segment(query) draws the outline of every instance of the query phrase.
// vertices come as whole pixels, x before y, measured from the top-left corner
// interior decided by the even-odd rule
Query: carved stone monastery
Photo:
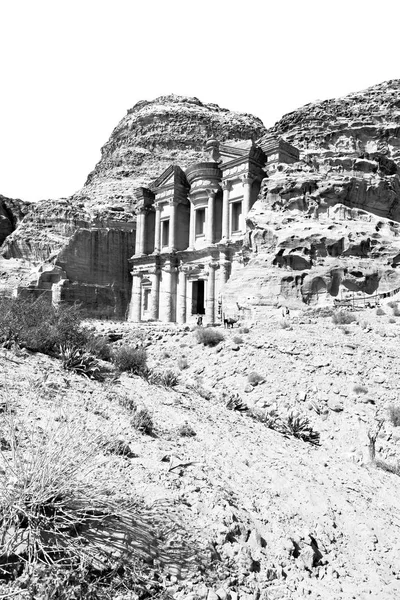
[[[170,166],[149,188],[136,189],[137,205],[137,217],[135,254],[131,259],[133,282],[128,319],[132,321],[156,320],[182,323],[193,321],[198,315],[204,315],[204,322],[210,324],[222,319],[223,311],[221,293],[233,270],[241,266],[241,255],[247,215],[258,196],[265,170],[273,169],[278,162],[292,163],[299,160],[299,151],[283,140],[269,137],[261,140],[258,145],[250,141],[222,144],[213,139],[208,141],[206,145],[208,160],[191,166],[184,171],[177,165]]]

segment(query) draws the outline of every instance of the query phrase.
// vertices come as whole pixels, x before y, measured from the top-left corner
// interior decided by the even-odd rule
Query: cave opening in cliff
[[[205,314],[204,297],[205,299],[205,289],[204,280],[198,280],[192,282],[192,315],[199,314]]]

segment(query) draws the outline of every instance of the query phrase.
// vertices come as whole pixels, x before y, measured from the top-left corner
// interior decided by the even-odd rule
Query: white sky
[[[186,0],[0,0],[0,194],[31,200],[67,196],[79,189],[100,157],[100,149],[118,122],[137,101],[171,93],[196,96],[204,102],[214,102],[229,109],[253,113],[270,126],[284,114],[312,101],[340,96],[400,76],[400,47],[398,29],[400,10],[398,0],[246,0],[204,0],[193,2]]]

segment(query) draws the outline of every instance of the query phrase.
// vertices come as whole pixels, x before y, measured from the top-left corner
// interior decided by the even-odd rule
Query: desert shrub
[[[62,363],[64,369],[73,371],[80,375],[84,376],[90,379],[102,380],[103,376],[97,359],[89,353],[76,346],[70,345],[60,345],[60,356]]]
[[[85,344],[85,349],[92,354],[101,359],[106,361],[110,361],[112,357],[112,351],[109,343],[106,337],[91,334],[88,338]]]
[[[349,324],[355,321],[356,321],[356,317],[351,313],[345,310],[339,310],[333,314],[332,318],[332,322],[337,325],[342,325]]]
[[[400,427],[400,406],[398,406],[390,405],[388,409],[390,422],[396,427]]]
[[[126,395],[121,395],[118,397],[118,401],[121,407],[125,409],[130,412],[135,412],[137,409],[137,404],[135,400],[133,398]]]
[[[0,343],[8,346],[15,344],[33,351],[37,351],[49,354],[56,353],[58,347],[63,344],[72,344],[83,348],[88,338],[88,332],[81,325],[81,314],[78,305],[54,307],[42,296],[36,299],[6,298],[0,298]]]
[[[179,384],[179,375],[174,371],[170,369],[166,369],[165,371],[148,371],[147,378],[148,382],[154,385],[159,385],[164,387],[168,387],[172,388]]]
[[[239,344],[243,344],[244,342],[243,338],[240,337],[235,335],[232,340],[234,342],[232,343]]]
[[[195,331],[195,335],[198,343],[202,343],[205,346],[215,346],[224,340],[224,336],[221,332],[214,328],[208,328],[198,327]]]
[[[298,415],[294,412],[289,412],[286,419],[281,421],[281,432],[287,435],[293,436],[297,438],[315,445],[319,445],[320,434],[312,429],[309,421],[306,417]]]
[[[196,433],[189,423],[185,423],[177,429],[177,433],[182,437],[195,437]]]
[[[357,394],[365,394],[368,392],[368,388],[365,386],[356,384],[353,388],[353,391]]]
[[[287,319],[281,319],[279,322],[279,324],[280,328],[285,329],[291,329],[292,327],[290,321]]]
[[[378,459],[377,458],[374,462],[375,466],[380,469],[393,474],[400,476],[400,465],[399,463],[395,464],[392,464],[382,460]]]
[[[388,322],[391,324],[396,323],[396,319],[392,318],[389,318]]]
[[[154,431],[154,424],[152,416],[148,409],[144,407],[137,407],[133,414],[130,422],[133,427],[140,432],[147,435],[152,435]]]
[[[387,306],[393,309],[396,308],[397,308],[398,303],[395,301],[391,301],[387,303]]]
[[[249,410],[248,407],[243,401],[237,393],[233,393],[228,396],[228,398],[226,402],[226,407],[230,410],[232,410],[240,412],[245,412]]]
[[[338,329],[342,331],[343,334],[348,335],[350,334],[350,329],[344,326],[339,326],[339,328]]]
[[[145,348],[136,348],[129,346],[122,346],[116,350],[113,355],[113,362],[120,371],[126,371],[138,375],[142,375],[146,373],[147,367],[147,354]]]
[[[376,315],[381,316],[385,315],[386,314],[384,310],[382,308],[378,307],[376,310]]]
[[[184,356],[182,356],[178,359],[177,364],[178,368],[181,370],[187,369],[188,367],[188,362],[186,357]]]
[[[280,431],[280,422],[278,414],[274,411],[268,411],[257,409],[253,409],[250,414],[254,418],[262,423],[268,428],[275,430]]]
[[[110,503],[107,499],[107,492],[99,486],[100,479],[88,477],[94,468],[98,445],[96,437],[85,437],[80,430],[67,425],[55,426],[44,432],[22,432],[11,420],[7,425],[7,434],[10,440],[11,452],[0,454],[0,507],[2,519],[2,569],[3,575],[33,564],[61,565],[71,567],[82,561],[87,561],[93,549],[94,539],[89,546],[84,537],[78,533],[100,525],[105,515],[110,514]],[[101,558],[108,552],[99,539],[95,553]]]
[[[266,379],[260,375],[256,372],[254,371],[250,373],[249,372],[247,379],[247,381],[251,384],[257,384],[262,382]]]

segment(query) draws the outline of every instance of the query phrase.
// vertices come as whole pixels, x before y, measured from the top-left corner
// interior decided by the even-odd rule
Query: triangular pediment
[[[154,191],[163,188],[176,187],[174,186],[180,185],[188,188],[188,185],[185,174],[179,166],[175,165],[171,165],[152,183],[151,188]]]

